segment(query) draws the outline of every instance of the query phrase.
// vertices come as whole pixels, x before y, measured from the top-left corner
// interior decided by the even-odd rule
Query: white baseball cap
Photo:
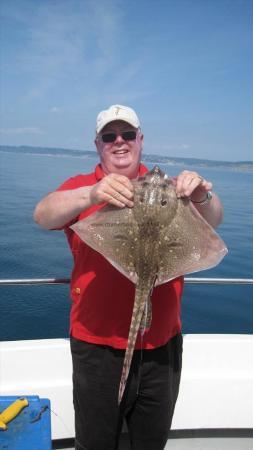
[[[118,120],[121,120],[128,123],[134,127],[134,128],[138,128],[140,127],[140,123],[138,117],[133,109],[129,107],[121,105],[112,105],[106,110],[104,110],[99,113],[97,117],[96,126],[96,131],[97,135],[108,123]]]

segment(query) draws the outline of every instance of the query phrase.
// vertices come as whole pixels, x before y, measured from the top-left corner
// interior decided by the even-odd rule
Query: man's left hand
[[[194,201],[202,201],[208,191],[212,190],[212,183],[204,179],[201,175],[194,171],[189,171],[185,170],[179,174],[175,181],[176,193],[178,198],[185,197],[190,197]]]

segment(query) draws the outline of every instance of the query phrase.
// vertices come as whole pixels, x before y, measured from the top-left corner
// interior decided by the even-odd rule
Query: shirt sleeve
[[[72,177],[66,180],[57,188],[56,187],[56,191],[60,191],[69,190],[75,189],[79,187],[83,186],[85,185],[78,181],[82,177],[80,176],[75,176],[77,177]]]

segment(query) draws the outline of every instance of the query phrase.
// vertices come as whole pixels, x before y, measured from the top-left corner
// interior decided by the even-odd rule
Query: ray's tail
[[[137,283],[136,287],[134,304],[132,316],[128,338],[128,342],[126,350],[125,355],[119,388],[118,401],[118,405],[121,402],[125,389],[130,369],[131,364],[137,336],[139,330],[144,333],[148,321],[148,328],[149,328],[152,316],[150,296],[153,288],[154,283],[152,283],[152,287],[147,289],[147,284],[145,287],[141,286]],[[148,317],[145,313],[145,307],[148,307]],[[144,321],[143,320],[144,313],[146,317]]]
[[[147,296],[147,292],[142,290],[137,283],[136,288],[134,305],[130,327],[128,338],[128,342],[126,350],[125,355],[119,388],[118,401],[118,405],[121,402],[124,392],[130,368],[136,341],[141,322],[145,307]]]

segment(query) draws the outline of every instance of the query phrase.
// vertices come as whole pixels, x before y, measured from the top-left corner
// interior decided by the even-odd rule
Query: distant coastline
[[[169,156],[156,155],[144,153],[142,160],[148,163],[171,165],[184,166],[189,166],[208,167],[225,169],[238,171],[253,172],[253,161],[240,161],[234,162],[210,160],[194,158],[188,158]],[[19,153],[37,155],[68,157],[91,158],[97,158],[97,153],[94,151],[78,150],[74,150],[62,148],[32,147],[34,146],[16,146],[0,145],[0,152],[5,153]]]

